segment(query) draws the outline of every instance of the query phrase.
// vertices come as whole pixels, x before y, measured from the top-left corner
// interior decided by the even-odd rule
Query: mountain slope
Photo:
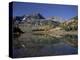
[[[72,17],[69,21],[63,22],[65,23],[60,24],[61,27],[67,31],[69,31],[74,30],[72,31],[77,30],[78,30],[78,17],[76,16],[74,17]]]

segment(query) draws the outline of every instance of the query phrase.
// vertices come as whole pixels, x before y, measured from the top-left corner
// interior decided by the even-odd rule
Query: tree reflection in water
[[[28,37],[24,37],[24,38],[19,37],[18,40],[19,38],[18,42],[17,40],[15,41],[21,44],[16,44],[21,46],[19,48],[16,48],[15,42],[14,45],[14,50],[13,52],[14,54],[13,53],[14,57],[23,57],[38,56],[42,56],[46,55],[44,56],[51,55],[60,55],[73,54],[77,54],[78,53],[77,49],[78,51],[77,47],[78,49],[77,43],[78,45],[77,40],[78,42],[78,36],[76,35],[66,35],[60,38],[51,36],[46,34],[32,34]],[[27,36],[30,34],[26,35],[28,34],[25,35]],[[23,44],[24,46],[25,47],[22,46]]]

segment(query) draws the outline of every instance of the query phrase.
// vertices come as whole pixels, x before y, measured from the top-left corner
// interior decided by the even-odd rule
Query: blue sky
[[[13,16],[21,16],[26,14],[26,15],[30,14],[34,12],[36,12],[40,13],[45,17],[57,16],[61,17],[65,19],[70,19],[70,18],[78,15],[78,7],[74,5],[63,5],[49,4],[39,4],[41,3],[37,4],[31,3],[17,2],[14,2],[13,5]]]

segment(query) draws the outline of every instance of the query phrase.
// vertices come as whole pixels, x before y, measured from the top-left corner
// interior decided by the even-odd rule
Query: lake
[[[31,57],[44,56],[48,56],[63,55],[67,55],[72,54],[70,55],[75,54],[79,53],[78,52],[78,36],[76,35],[65,35],[61,37],[58,38],[58,37],[51,36],[46,34],[36,34],[32,33],[34,34],[30,33],[25,33],[23,34],[19,37],[14,39],[13,44],[13,57],[17,58],[16,57],[18,58],[19,56],[19,58],[24,57]]]

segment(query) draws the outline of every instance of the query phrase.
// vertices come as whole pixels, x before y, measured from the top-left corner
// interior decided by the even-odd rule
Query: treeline
[[[68,22],[63,22],[65,23],[60,24],[60,28],[61,26],[64,30],[69,31],[73,31],[78,30],[78,17],[77,16],[70,19],[72,19],[72,20]]]

